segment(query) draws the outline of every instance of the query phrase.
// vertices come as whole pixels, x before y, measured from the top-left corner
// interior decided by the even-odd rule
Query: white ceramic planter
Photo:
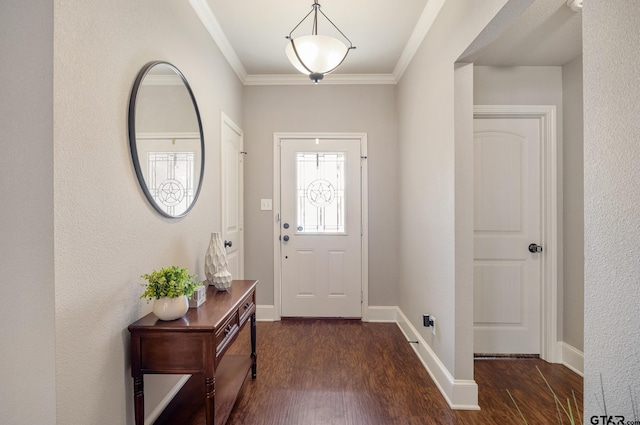
[[[188,298],[185,296],[181,296],[173,298],[164,297],[154,300],[153,309],[153,313],[161,320],[168,321],[180,318],[187,312],[189,307]]]

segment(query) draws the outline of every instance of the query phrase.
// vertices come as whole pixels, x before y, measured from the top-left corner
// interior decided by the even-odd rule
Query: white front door
[[[361,317],[362,273],[361,149],[361,139],[345,139],[302,138],[298,139],[282,139],[280,143],[280,189],[281,299],[281,315],[287,317]]]
[[[234,279],[244,279],[243,242],[243,138],[242,132],[226,115],[222,113],[221,126],[221,194],[222,236],[225,242],[228,264],[228,269]]]
[[[540,244],[542,208],[541,201],[541,145],[540,120],[533,118],[475,118],[474,124],[474,352],[486,354],[540,354],[541,292],[541,257],[545,252],[529,252],[529,244]]]

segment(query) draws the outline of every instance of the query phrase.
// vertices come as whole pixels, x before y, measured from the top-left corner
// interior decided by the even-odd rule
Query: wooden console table
[[[151,313],[132,324],[128,328],[131,334],[131,366],[134,388],[135,425],[144,425],[144,397],[143,374],[195,374],[203,377],[202,385],[207,425],[220,425],[225,423],[250,370],[254,380],[256,376],[256,345],[255,290],[258,280],[238,280],[233,282],[229,292],[221,292],[210,286],[207,290],[207,301],[198,308],[191,308],[183,318],[172,321],[161,321]],[[251,327],[251,355],[229,355],[221,362],[225,353],[248,320]]]

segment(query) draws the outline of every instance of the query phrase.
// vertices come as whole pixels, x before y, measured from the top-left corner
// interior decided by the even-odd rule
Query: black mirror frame
[[[186,216],[195,205],[200,193],[203,181],[205,164],[205,152],[204,137],[201,119],[196,99],[188,82],[180,70],[172,64],[165,61],[153,61],[146,64],[137,75],[131,93],[128,110],[128,132],[131,155],[136,175],[145,196],[155,210],[165,217],[170,218],[180,218]],[[200,139],[201,155],[201,165],[198,186],[192,202],[182,214],[178,215],[171,215],[162,210],[153,198],[148,188],[141,170],[137,147],[135,124],[136,108],[136,102],[140,86],[145,77],[154,66],[163,65],[167,66],[180,77],[192,101],[196,115]]]

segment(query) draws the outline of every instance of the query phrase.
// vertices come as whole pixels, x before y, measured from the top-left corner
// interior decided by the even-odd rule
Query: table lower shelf
[[[222,360],[215,373],[215,425],[221,425],[225,423],[229,416],[244,383],[251,372],[252,360],[249,355],[233,355],[227,354]],[[173,425],[177,424],[190,425],[199,425],[205,423],[205,416],[204,379],[202,375],[192,375],[182,388],[155,422],[155,425]]]

